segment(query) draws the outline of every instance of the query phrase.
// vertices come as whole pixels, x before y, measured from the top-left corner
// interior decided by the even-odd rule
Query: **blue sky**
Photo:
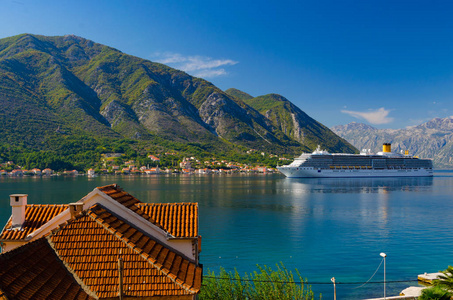
[[[255,96],[276,93],[283,95],[312,117],[329,127],[354,121],[367,123],[378,128],[401,128],[422,123],[433,118],[453,116],[453,1],[346,1],[199,1],[195,0],[167,1],[95,1],[52,1],[0,0],[0,38],[26,33],[49,35],[74,34],[118,49],[125,53],[154,61],[159,61],[210,81],[223,90],[233,87]]]

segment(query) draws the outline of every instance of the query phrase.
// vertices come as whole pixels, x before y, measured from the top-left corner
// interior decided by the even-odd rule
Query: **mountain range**
[[[235,148],[266,150],[270,152],[294,154],[304,151],[312,151],[318,144],[333,152],[357,152],[353,146],[326,127],[310,117],[284,97],[274,94],[254,97],[233,88],[224,92],[209,82],[170,67],[126,54],[118,50],[72,35],[54,37],[26,34],[0,39],[0,124],[2,144],[19,145],[29,149],[45,150],[58,148],[59,140],[74,136],[115,140],[128,139],[150,144],[168,141],[181,144],[214,145],[215,149]]]
[[[442,169],[453,167],[453,160],[452,156],[453,150],[453,117],[435,118],[429,121],[416,126],[409,127],[404,129],[377,129],[369,125],[354,122],[349,124],[332,127],[333,131],[350,142],[359,149],[369,149],[373,152],[381,151],[383,143],[392,143],[392,151],[401,152],[399,151],[409,150],[410,154],[424,158],[429,158],[433,160],[434,167]]]

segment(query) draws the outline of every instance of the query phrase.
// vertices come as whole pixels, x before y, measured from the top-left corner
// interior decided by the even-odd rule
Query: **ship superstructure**
[[[313,153],[304,153],[298,157],[289,165],[278,167],[278,170],[288,177],[392,177],[433,176],[432,163],[431,159],[422,159],[409,155],[408,150],[403,154],[395,153],[391,152],[391,144],[385,143],[383,146],[383,151],[373,154],[368,150],[364,150],[359,154],[348,154],[340,153],[332,154],[318,147]]]

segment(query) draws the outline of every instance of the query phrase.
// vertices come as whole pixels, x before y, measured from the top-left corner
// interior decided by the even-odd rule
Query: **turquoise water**
[[[453,171],[435,172],[435,178],[343,179],[288,179],[280,175],[182,176],[110,176],[91,178],[82,177],[20,178],[0,178],[0,212],[0,223],[5,224],[10,214],[9,193],[28,193],[30,203],[67,203],[77,201],[97,186],[116,183],[144,202],[198,202],[200,215],[199,223],[200,233],[203,237],[201,259],[205,269],[217,271],[221,266],[228,270],[238,269],[239,273],[257,271],[256,264],[274,266],[281,261],[289,269],[297,268],[312,286],[312,290],[317,294],[322,293],[324,299],[333,299],[333,287],[329,279],[335,277],[337,282],[346,283],[337,285],[337,299],[360,299],[383,296],[383,284],[372,283],[358,287],[373,275],[382,260],[379,254],[384,251],[387,255],[386,264],[387,281],[414,281],[419,273],[440,271],[453,263],[453,217]],[[397,295],[400,291],[417,282],[394,282],[387,284],[387,295]],[[383,265],[370,282],[383,281]]]

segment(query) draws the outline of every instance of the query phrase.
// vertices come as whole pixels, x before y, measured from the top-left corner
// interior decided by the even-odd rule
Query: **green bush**
[[[296,277],[282,265],[277,265],[277,269],[273,270],[269,267],[265,266],[263,267],[257,266],[259,270],[249,274],[246,273],[241,277],[237,271],[231,272],[227,272],[225,269],[221,268],[218,275],[211,271],[203,278],[203,284],[200,295],[200,300],[211,300],[234,299],[238,300],[245,299],[261,300],[268,299],[278,299],[280,300],[293,299],[314,300],[314,294],[309,286],[305,286],[304,281],[296,268]]]
[[[452,294],[443,288],[439,286],[435,286],[423,290],[418,300],[450,300],[452,295]]]

